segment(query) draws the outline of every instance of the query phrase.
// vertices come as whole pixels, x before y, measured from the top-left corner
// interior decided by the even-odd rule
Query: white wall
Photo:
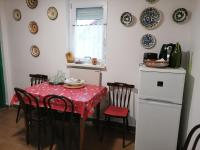
[[[188,72],[187,97],[186,101],[185,110],[184,120],[185,120],[183,133],[184,135],[183,136],[185,137],[191,129],[193,127],[198,124],[200,124],[200,116],[199,118],[200,110],[200,90],[199,92],[200,86],[200,70],[199,66],[200,62],[200,41],[199,43],[200,37],[200,31],[199,26],[200,22],[199,18],[200,10],[200,1],[198,0],[194,0],[193,4],[194,4],[193,14],[192,35],[192,45],[191,54],[193,53],[191,61],[191,65],[190,72]],[[199,143],[198,147],[199,146],[197,149],[200,149],[200,145]]]
[[[40,1],[36,9],[32,9],[28,8],[24,0],[6,0],[4,5],[6,14],[9,49],[11,59],[12,69],[13,86],[24,87],[29,85],[28,73],[41,73],[50,75],[55,74],[57,70],[62,70],[66,71],[65,61],[65,54],[68,44],[68,39],[67,35],[68,29],[67,17],[68,13],[66,8],[67,4],[64,0],[55,2],[51,1]],[[47,9],[51,6],[55,6],[58,11],[58,18],[54,21],[48,19],[47,14]],[[30,21],[36,21],[39,27],[38,33],[34,35],[29,32],[28,25]],[[37,58],[32,57],[30,51],[30,47],[33,45],[37,45],[40,50],[40,56]],[[12,13],[15,8],[20,9],[22,14],[22,19],[18,22],[13,19]]]
[[[108,14],[107,37],[107,45],[106,58],[107,72],[103,72],[103,82],[104,86],[108,82],[116,81],[125,82],[136,85],[136,89],[138,86],[138,75],[139,63],[142,63],[143,52],[159,52],[163,43],[175,42],[179,42],[182,46],[183,51],[189,51],[191,48],[191,21],[183,25],[176,24],[172,19],[172,14],[175,9],[180,7],[184,7],[191,11],[193,3],[187,0],[161,0],[155,4],[150,4],[145,1],[137,0],[108,0]],[[5,14],[6,12],[8,39],[11,65],[12,71],[13,86],[25,87],[25,86],[29,85],[28,76],[29,73],[38,73],[38,72],[51,75],[59,69],[68,72],[65,65],[65,57],[64,55],[68,47],[68,10],[67,5],[65,0],[54,1],[44,0],[40,0],[37,8],[32,10],[27,7],[24,0],[4,0],[5,4]],[[140,24],[139,19],[141,13],[145,8],[151,6],[155,7],[162,11],[164,19],[161,25],[156,29],[151,31],[147,30]],[[146,50],[141,46],[140,41],[141,37],[148,32],[154,34],[157,39],[157,46],[151,50]],[[126,27],[121,24],[120,20],[121,14],[126,11],[131,12],[136,18],[136,23],[131,27]],[[49,20],[46,14],[46,12],[49,6],[55,6],[59,12],[57,20],[53,21]],[[39,25],[39,31],[35,36],[28,32],[28,23],[34,19]],[[30,48],[32,44],[37,44],[41,51],[41,55],[37,58],[33,58],[30,54]],[[16,22],[12,17],[12,11],[16,8],[20,9],[22,13],[22,21]],[[134,106],[134,101],[131,105],[131,110],[130,114],[132,119],[130,124],[134,124]]]
[[[107,49],[106,58],[107,72],[103,73],[103,80],[104,84],[109,81],[118,81],[131,83],[136,85],[136,89],[138,86],[138,73],[139,65],[142,61],[144,51],[145,52],[159,52],[163,43],[178,42],[182,45],[183,52],[189,51],[191,48],[191,20],[187,23],[183,25],[178,24],[173,21],[171,16],[176,8],[183,7],[192,12],[192,3],[187,0],[161,0],[155,4],[150,4],[145,1],[137,0],[108,0],[108,17],[107,40]],[[148,30],[143,27],[140,23],[139,18],[141,13],[145,8],[151,6],[152,6],[162,11],[164,17],[163,22],[157,29],[153,30]],[[146,50],[141,46],[140,41],[141,37],[147,33],[152,33],[157,39],[157,43],[156,47],[151,50]],[[121,14],[126,11],[131,12],[136,18],[136,24],[131,27],[126,27],[121,24],[120,19]],[[135,116],[134,109],[134,104],[130,104],[132,108],[130,113],[132,117],[132,124],[134,121]],[[137,93],[136,98],[137,100]]]

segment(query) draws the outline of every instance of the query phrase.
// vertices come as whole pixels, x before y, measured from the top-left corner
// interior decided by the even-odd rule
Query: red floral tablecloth
[[[66,88],[62,85],[52,85],[46,82],[41,84],[40,84],[26,88],[25,90],[30,93],[38,97],[40,107],[43,107],[43,98],[47,95],[51,94],[60,95],[64,96],[74,101],[75,112],[80,114],[82,118],[87,119],[90,115],[94,113],[94,108],[97,104],[101,102],[106,95],[107,91],[107,89],[106,87],[93,85],[86,84],[85,87],[77,89],[72,89]],[[14,95],[11,101],[11,104],[15,104],[18,103],[18,100],[16,96]],[[59,110],[59,107],[56,108]]]

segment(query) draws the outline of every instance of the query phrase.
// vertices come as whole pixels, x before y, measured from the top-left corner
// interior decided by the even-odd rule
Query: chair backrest
[[[129,106],[132,90],[133,90],[135,86],[133,85],[127,84],[125,83],[116,82],[112,83],[107,83],[107,84],[109,88],[109,104],[112,105],[120,107],[124,107],[128,108]]]
[[[48,80],[48,76],[47,75],[37,74],[29,74],[30,79],[31,83],[31,86],[38,84],[39,84]]]
[[[40,112],[38,99],[36,97],[22,89],[18,88],[14,88],[16,95],[20,103],[22,109],[23,109],[26,119],[32,119],[32,111],[35,110],[36,110],[36,112],[39,119],[41,115],[40,115],[41,113]]]
[[[195,150],[197,145],[200,138],[200,132],[198,130],[199,128],[200,130],[200,124],[199,124],[195,126],[194,126],[189,133],[183,146],[181,150],[188,150],[188,148],[191,142],[191,140],[194,135],[196,131],[198,131],[198,134],[197,132],[196,137],[194,137],[194,142],[192,146],[192,150]]]
[[[73,121],[74,117],[74,107],[73,102],[69,99],[63,96],[53,95],[48,95],[44,97],[43,101],[44,105],[47,109],[49,113],[48,113],[50,117],[50,119],[54,121],[55,119],[56,121],[56,115],[55,110],[59,110],[59,114],[61,114],[58,116],[61,116],[60,120],[65,121],[68,116],[68,118],[70,121]]]

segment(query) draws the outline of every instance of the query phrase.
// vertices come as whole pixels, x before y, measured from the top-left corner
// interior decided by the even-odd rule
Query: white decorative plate
[[[21,11],[18,9],[14,9],[13,12],[13,17],[16,21],[20,21],[21,19]]]
[[[57,9],[54,7],[49,7],[47,11],[48,18],[51,20],[55,20],[57,18],[58,14]]]
[[[151,34],[147,34],[143,35],[143,37],[141,38],[141,42],[142,46],[146,49],[150,49],[154,47],[155,47],[156,43],[156,39],[155,36],[154,36]]]
[[[121,16],[121,23],[126,26],[131,26],[133,23],[133,15],[132,14],[128,12],[124,12]]]
[[[182,23],[187,20],[188,16],[188,11],[184,8],[179,8],[175,10],[173,14],[173,20],[177,23]]]
[[[36,22],[35,21],[31,21],[29,24],[29,30],[32,34],[36,34],[38,31],[38,26]]]
[[[38,4],[38,0],[26,0],[27,6],[32,9],[36,8]]]
[[[150,7],[148,8],[147,8],[144,10],[143,11],[141,14],[140,19],[141,24],[147,29],[155,29],[160,24],[161,20],[161,15],[160,11],[155,8],[151,7]]]
[[[40,55],[40,51],[38,47],[36,45],[32,45],[34,46],[31,46],[31,55],[34,57],[38,57]]]

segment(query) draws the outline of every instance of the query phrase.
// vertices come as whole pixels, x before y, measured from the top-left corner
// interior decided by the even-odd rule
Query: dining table
[[[44,107],[43,100],[44,97],[51,94],[55,95],[64,96],[68,98],[73,101],[74,107],[74,112],[78,114],[79,118],[79,126],[80,128],[79,140],[80,147],[79,145],[80,150],[84,149],[83,148],[84,135],[85,121],[96,112],[96,121],[97,125],[99,123],[100,113],[100,103],[105,99],[107,92],[107,88],[104,86],[95,85],[89,84],[85,84],[79,88],[71,88],[68,86],[51,84],[47,82],[43,82],[43,83],[25,88],[25,90],[38,98],[39,104],[40,107]],[[14,95],[11,100],[11,105],[18,104],[19,100],[18,100],[16,95]],[[62,110],[62,106],[60,104],[54,109],[58,110]]]

